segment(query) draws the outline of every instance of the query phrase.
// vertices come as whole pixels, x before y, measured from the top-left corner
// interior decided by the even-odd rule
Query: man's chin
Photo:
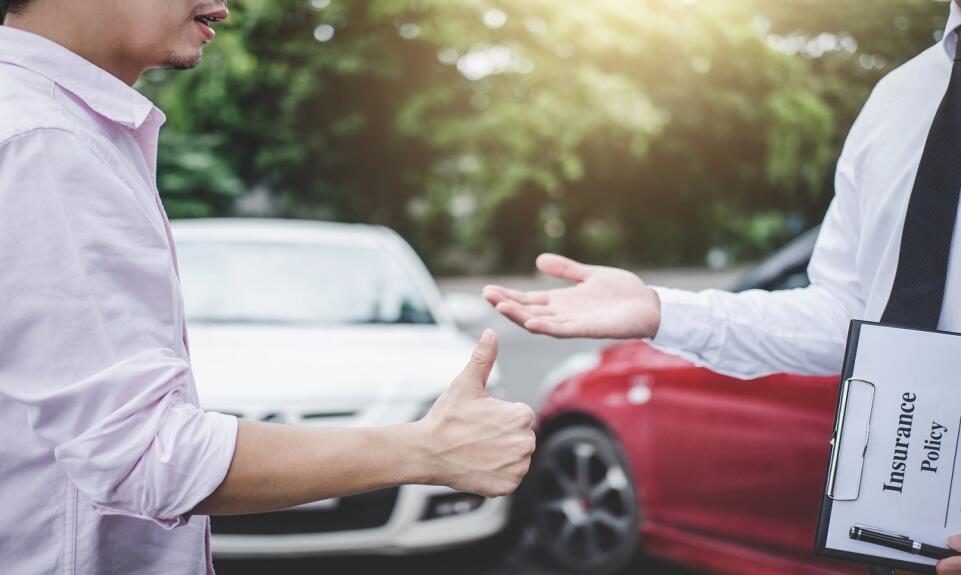
[[[163,67],[167,69],[176,70],[189,70],[195,68],[200,62],[202,57],[202,53],[198,53],[193,55],[183,55],[170,52],[167,56],[164,62]]]

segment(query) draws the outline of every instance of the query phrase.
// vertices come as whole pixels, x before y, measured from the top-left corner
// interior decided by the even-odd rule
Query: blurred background
[[[152,71],[139,86],[169,114],[160,155],[160,188],[171,216],[271,215],[382,224],[401,232],[436,274],[528,272],[535,254],[548,249],[597,262],[636,266],[723,265],[755,258],[818,222],[832,194],[833,169],[846,133],[873,85],[885,74],[939,39],[949,10],[946,0],[470,0],[234,0],[231,17],[207,52],[203,65],[191,72]]]
[[[591,392],[559,383],[598,364],[607,342],[553,341],[524,334],[500,319],[471,308],[470,300],[488,280],[531,289],[553,284],[532,274],[534,256],[545,250],[637,270],[654,283],[692,289],[712,287],[797,287],[813,236],[738,282],[738,273],[818,224],[833,194],[833,172],[844,138],[876,81],[941,38],[949,9],[943,0],[233,0],[231,20],[221,26],[200,67],[190,72],[152,71],[137,86],[169,114],[160,149],[159,187],[171,218],[271,217],[382,225],[394,230],[414,248],[447,297],[463,336],[494,326],[502,335],[501,386],[511,398],[539,406],[552,390],[588,404]],[[627,418],[606,407],[598,408],[593,426],[605,434],[598,440],[569,419],[541,435],[541,459],[589,457],[588,484],[626,476],[621,501],[606,508],[631,524],[622,538],[610,534],[592,549],[581,517],[568,509],[557,532],[517,501],[548,508],[560,469],[537,473],[531,493],[496,511],[473,511],[473,503],[421,493],[428,515],[446,503],[449,519],[411,516],[409,489],[394,509],[380,494],[337,502],[299,515],[298,528],[288,524],[291,512],[214,526],[222,573],[640,573],[857,573],[857,566],[825,563],[810,556],[810,543],[836,384],[780,381],[782,408],[767,434],[763,422],[726,407],[719,376],[679,364],[671,368],[678,380],[704,383],[687,409],[694,420],[715,417],[753,453],[792,453],[764,479],[691,483],[691,477],[730,477],[722,463],[701,469],[636,438],[668,436],[643,422],[659,420],[643,404],[652,366],[665,363],[640,347],[612,354],[627,368],[618,382],[596,384],[608,406],[642,397]],[[238,366],[237,336],[196,322],[199,383],[214,386],[218,365]],[[403,557],[382,557],[416,532],[429,547],[432,529],[457,533],[462,544],[451,549],[408,549]],[[386,527],[354,532],[351,526],[380,506],[392,518]],[[327,405],[340,396],[315,393],[307,383],[295,396]],[[300,358],[330,379],[338,378],[312,353]],[[423,349],[426,335],[395,331],[396,338]],[[321,330],[305,342],[344,340]],[[261,418],[279,414],[269,393],[258,400],[272,411]],[[222,362],[208,360],[214,348],[231,350]],[[367,344],[369,357],[381,357],[383,344]],[[287,345],[267,325],[263,337]],[[576,435],[570,444],[556,441],[560,431]],[[810,462],[811,476],[797,473],[800,461]],[[639,524],[646,553],[637,554]],[[738,531],[737,525],[761,526],[754,532]],[[762,504],[744,503],[747,490]],[[791,412],[811,403],[818,411]],[[344,294],[358,289],[344,280]],[[713,430],[700,441],[709,448]]]
[[[287,229],[281,224],[179,227],[187,248],[186,295],[205,292],[216,307],[223,292],[256,319],[217,314],[191,317],[201,396],[220,386],[219,407],[238,401],[237,376],[280,363],[315,380],[291,384],[290,398],[332,409],[307,415],[277,400],[278,390],[249,377],[256,409],[241,404],[237,414],[274,421],[311,416],[349,425],[372,421],[362,402],[331,383],[361,363],[373,370],[389,348],[428,351],[414,368],[433,368],[444,383],[481,329],[494,326],[503,336],[499,386],[511,397],[537,406],[549,423],[540,436],[539,457],[558,466],[537,472],[527,496],[546,513],[566,504],[558,532],[514,503],[479,502],[466,495],[413,488],[344,499],[305,509],[214,523],[218,568],[222,573],[554,573],[569,570],[584,573],[859,573],[859,567],[818,561],[809,554],[837,382],[781,378],[774,393],[769,382],[735,388],[730,380],[658,354],[640,343],[609,349],[610,342],[556,341],[526,335],[478,306],[480,286],[491,280],[529,289],[555,284],[532,274],[534,256],[545,250],[637,270],[653,283],[691,289],[718,287],[778,289],[801,286],[814,235],[801,235],[818,224],[833,194],[833,172],[844,138],[876,81],[941,38],[949,7],[944,0],[232,0],[232,14],[196,71],[152,71],[137,85],[169,115],[160,150],[159,187],[171,218],[261,217],[373,224],[395,230],[400,239],[374,228]],[[278,319],[276,304],[304,271],[287,241],[309,235],[312,254],[333,254],[347,272],[327,294],[390,293],[398,314],[340,323],[297,317],[300,302],[328,279],[312,274]],[[715,437],[751,447],[725,456],[746,465],[767,453],[768,476],[734,477],[720,456],[698,469],[696,459],[661,453],[662,426],[680,413],[722,424],[694,443],[707,450]],[[248,269],[255,249],[275,250],[258,265],[289,264],[288,270],[245,295],[243,280],[224,287],[208,276]],[[438,392],[435,385],[380,410],[403,421],[420,415]],[[670,389],[666,371],[695,399],[658,419],[657,389]],[[376,247],[405,271],[381,279],[353,255]],[[550,494],[565,474],[605,492],[604,501]],[[238,352],[254,337],[278,344],[259,358]],[[331,368],[317,351],[337,344],[343,365]],[[452,550],[428,549],[437,537],[457,537],[461,547]],[[759,397],[767,401],[747,417],[735,407]],[[660,560],[637,555],[639,529],[647,552]],[[613,364],[619,376],[592,377]],[[364,378],[387,386],[375,369]],[[409,557],[377,558],[401,550]],[[320,553],[334,558],[289,558]]]

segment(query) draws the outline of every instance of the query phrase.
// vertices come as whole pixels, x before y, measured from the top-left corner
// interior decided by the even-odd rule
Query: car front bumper
[[[475,509],[451,516],[425,519],[425,514],[434,498],[457,493],[447,488],[430,486],[412,485],[399,488],[388,520],[380,526],[365,529],[330,530],[320,533],[262,533],[228,534],[218,532],[215,517],[212,550],[215,557],[224,559],[239,558],[367,554],[400,555],[437,550],[469,543],[495,535],[505,527],[509,520],[510,498],[487,499]],[[271,513],[262,516],[266,532],[270,530]]]

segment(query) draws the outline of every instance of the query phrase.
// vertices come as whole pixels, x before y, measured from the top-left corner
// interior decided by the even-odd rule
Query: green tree
[[[182,215],[226,214],[239,188],[272,190],[284,215],[382,223],[403,232],[437,270],[528,269],[534,253],[545,247],[596,260],[626,263],[699,263],[710,246],[724,246],[739,257],[753,257],[820,218],[832,191],[832,169],[847,130],[873,84],[886,72],[934,42],[947,14],[947,4],[928,0],[636,0],[443,0],[236,0],[233,17],[197,71],[151,74],[142,85],[167,111],[170,119],[161,154],[168,157],[162,193],[183,203]],[[190,176],[202,156],[208,168],[204,177]]]

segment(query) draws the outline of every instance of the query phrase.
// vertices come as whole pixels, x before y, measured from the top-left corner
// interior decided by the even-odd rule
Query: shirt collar
[[[30,70],[43,76],[75,95],[94,111],[108,119],[132,129],[138,129],[156,108],[147,98],[114,76],[60,45],[39,35],[0,25],[0,63],[8,63]]]
[[[961,9],[955,1],[951,0],[950,5],[950,14],[941,43],[949,58],[953,60],[955,57],[958,44],[958,34],[957,30],[961,25]]]

